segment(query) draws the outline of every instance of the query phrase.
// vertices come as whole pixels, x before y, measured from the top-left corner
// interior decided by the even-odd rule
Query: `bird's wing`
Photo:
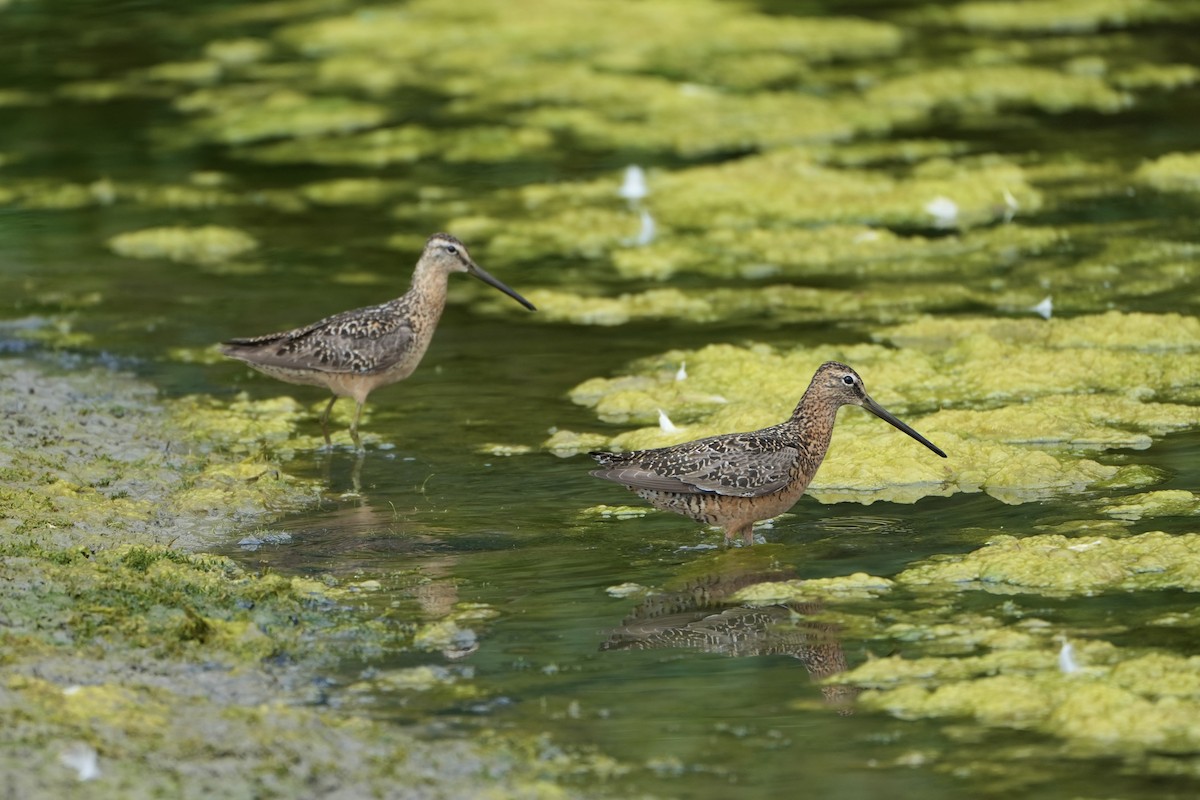
[[[790,482],[800,452],[795,446],[765,431],[718,436],[664,448],[617,454],[597,452],[591,454],[604,468],[590,472],[593,476],[617,482],[633,488],[657,490],[681,493],[709,493],[732,496],[755,497],[777,492]]]
[[[406,315],[398,314],[385,304],[345,312],[325,318],[302,328],[254,337],[233,339],[223,342],[222,352],[236,358],[246,356],[251,362],[268,366],[294,367],[299,363],[312,370],[334,373],[373,373],[386,369],[404,358],[415,339],[413,328]]]

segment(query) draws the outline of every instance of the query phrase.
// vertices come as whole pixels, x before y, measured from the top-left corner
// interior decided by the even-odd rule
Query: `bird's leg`
[[[327,447],[332,447],[331,439],[328,428],[329,417],[333,406],[337,399],[337,395],[333,395],[329,401],[320,417],[320,422],[325,441]]]
[[[356,449],[361,451],[363,449],[357,429],[364,403],[358,401],[354,416],[350,428],[350,435],[355,445]]]
[[[726,547],[732,546],[733,542],[740,532],[744,540],[747,545],[753,545],[753,521],[740,525],[731,525],[724,528],[724,543]]]
[[[754,542],[753,539],[753,522],[749,522],[745,527],[743,531],[743,538],[746,546],[752,546]]]

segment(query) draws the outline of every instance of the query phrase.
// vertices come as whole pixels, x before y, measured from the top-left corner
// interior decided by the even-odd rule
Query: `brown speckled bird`
[[[844,405],[859,405],[912,437],[945,459],[945,453],[870,398],[859,375],[847,365],[828,361],[819,368],[789,420],[757,431],[719,435],[667,447],[619,454],[597,451],[589,454],[603,466],[590,475],[623,484],[652,505],[724,529],[726,544],[739,534],[751,545],[753,522],[777,516],[791,508],[804,493],[827,452],[838,409]]]
[[[349,433],[357,448],[361,446],[357,428],[363,406],[371,390],[405,379],[416,369],[432,338],[445,305],[449,273],[465,271],[505,293],[532,311],[535,307],[515,291],[475,264],[462,242],[447,233],[431,235],[416,266],[408,293],[384,304],[345,311],[298,329],[254,337],[232,339],[222,343],[221,352],[267,375],[291,383],[328,387],[334,394],[320,417],[324,438],[329,445],[328,417],[338,396],[352,397],[357,405]]]

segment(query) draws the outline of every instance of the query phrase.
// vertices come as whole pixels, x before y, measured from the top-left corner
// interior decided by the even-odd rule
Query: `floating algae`
[[[948,17],[969,29],[990,32],[1047,33],[1091,33],[1103,28],[1119,28],[1172,21],[1183,21],[1196,18],[1198,11],[1187,4],[1166,2],[1162,0],[1006,0],[1008,1],[968,2],[959,4],[947,12]]]
[[[1027,642],[1023,646],[998,648],[979,656],[904,658],[897,656],[874,660],[830,680],[868,688],[859,698],[859,704],[907,719],[925,718],[970,719],[982,725],[1037,731],[1059,739],[1069,754],[1094,756],[1104,754],[1128,758],[1143,758],[1149,751],[1190,754],[1200,746],[1200,728],[1195,721],[1200,711],[1200,658],[1156,652],[1144,653],[1121,650],[1101,641],[1073,641],[1075,669],[1064,670],[1051,642]]]
[[[731,596],[732,601],[755,606],[794,602],[813,602],[855,599],[871,599],[889,591],[895,583],[888,579],[861,573],[840,577],[783,581],[765,581],[742,588]]]
[[[208,85],[216,83],[222,75],[221,65],[215,61],[205,60],[184,62],[168,62],[155,65],[142,71],[139,76],[149,81],[159,81],[173,83],[201,85]]]
[[[1157,604],[1144,609],[1131,604],[1102,628],[1073,632],[1038,615],[1049,612],[1044,597],[1086,597],[1106,593],[1134,593],[1169,590],[1200,591],[1200,534],[1170,535],[1158,532],[1116,538],[1080,529],[1075,535],[1039,534],[1027,536],[995,535],[981,548],[962,555],[938,556],[896,574],[889,599],[911,593],[922,601],[914,607],[893,601],[887,614],[860,613],[851,608],[832,612],[830,618],[868,640],[903,645],[904,654],[872,659],[829,681],[864,688],[859,704],[906,719],[945,718],[960,727],[969,724],[1037,731],[1056,738],[1066,752],[1078,755],[1107,754],[1141,761],[1149,751],[1193,753],[1200,741],[1195,715],[1200,712],[1200,658],[1144,649],[1125,649],[1097,637],[1155,626],[1195,626],[1188,612],[1163,614]],[[993,613],[980,612],[978,590],[1011,598],[995,604]]]
[[[704,290],[654,289],[634,294],[623,294],[613,298],[588,296],[547,289],[528,291],[529,300],[545,312],[538,316],[538,322],[570,322],[581,325],[614,326],[637,320],[678,320],[693,324],[732,319],[769,319],[790,322],[840,321],[850,318],[867,318],[884,322],[895,322],[923,312],[959,307],[971,301],[974,296],[959,284],[947,283],[917,286],[901,286],[892,291],[872,293],[797,287],[789,285],[769,285],[753,289],[714,289]],[[501,305],[489,302],[488,309],[500,313]]]
[[[262,61],[270,55],[273,49],[272,43],[267,40],[247,37],[233,39],[215,40],[208,43],[204,49],[206,57],[228,67],[237,67]]]
[[[1194,407],[1184,405],[1145,402],[1124,395],[1102,395],[1090,397],[1082,409],[1078,397],[1071,395],[1051,395],[1037,398],[1027,403],[985,410],[943,410],[937,414],[938,424],[947,429],[971,431],[971,436],[1015,444],[1058,445],[1080,449],[1149,448],[1153,436],[1195,427],[1197,423]]]
[[[442,158],[450,162],[496,162],[546,153],[554,142],[546,130],[497,126],[465,126],[451,130],[438,130],[416,125],[383,128],[331,138],[307,137],[243,148],[238,152],[246,158],[267,163],[309,163],[346,166],[381,167],[397,163],[410,163],[430,158]]]
[[[485,203],[474,203],[465,215],[456,208],[462,200],[451,197],[441,213],[455,214],[450,227],[484,241],[489,258],[519,260],[543,258],[610,259],[621,276],[663,279],[677,273],[693,272],[722,277],[764,278],[777,275],[795,278],[874,276],[886,279],[954,277],[956,281],[977,279],[981,302],[993,294],[997,264],[1008,266],[1065,247],[1068,235],[1055,229],[1017,226],[978,230],[977,226],[1008,216],[1008,197],[1031,214],[1040,207],[1040,194],[1026,183],[1019,168],[991,158],[951,168],[946,161],[924,163],[901,178],[864,170],[833,168],[816,163],[805,150],[788,149],[732,162],[652,175],[654,192],[646,202],[660,235],[646,246],[636,242],[641,220],[615,196],[619,177],[575,183],[537,184],[500,192]],[[938,197],[953,198],[960,236],[931,238],[898,235],[883,225],[932,230],[938,223],[926,206]]]
[[[1034,212],[1040,204],[1039,194],[1025,182],[1020,168],[999,159],[980,159],[972,163],[926,162],[901,179],[872,171],[830,168],[817,163],[803,150],[787,149],[720,164],[662,174],[656,178],[650,207],[660,228],[675,231],[714,231],[713,238],[679,243],[664,240],[662,247],[624,253],[637,263],[662,262],[657,277],[670,273],[683,255],[692,265],[713,258],[713,251],[733,250],[724,258],[750,265],[800,261],[798,266],[829,261],[852,270],[852,259],[873,260],[908,254],[920,258],[923,249],[954,251],[954,245],[902,242],[886,231],[874,231],[868,226],[891,225],[931,229],[935,223],[925,205],[939,196],[952,198],[958,210],[954,226],[968,228],[1003,217],[1006,193],[1019,199],[1022,207]],[[572,250],[592,257],[620,247],[636,230],[635,218],[616,204],[612,183],[593,182],[583,185],[525,187],[515,192],[516,207],[526,209],[532,218],[497,235],[491,246],[507,256],[538,257],[567,245],[567,232],[589,231],[590,247],[577,245]],[[998,248],[1007,238],[1007,247],[1045,248],[1054,242],[1054,232],[1012,232],[981,239],[979,249]],[[834,223],[845,225],[789,233],[786,227]],[[629,274],[640,272],[617,259],[618,267]],[[809,244],[817,251],[807,257]],[[950,272],[948,262],[939,269]]]
[[[367,679],[356,682],[347,687],[348,693],[360,693],[374,703],[380,694],[400,693],[405,695],[404,706],[410,713],[419,709],[434,712],[448,705],[482,697],[484,692],[476,683],[470,680],[474,673],[470,667],[457,669],[441,665],[431,664],[403,669],[375,672]]]
[[[342,133],[379,125],[387,119],[388,111],[379,105],[337,97],[311,97],[300,92],[266,87],[260,92],[251,91],[251,87],[238,86],[238,92],[224,92],[183,98],[178,104],[186,110],[204,109],[208,113],[196,122],[198,129],[217,142],[237,144],[284,136],[302,138],[328,133]]]
[[[1100,535],[1086,535],[1075,539],[1055,534],[1042,534],[1021,538],[1005,535],[996,536],[985,547],[960,556],[944,556],[901,572],[895,579],[900,585],[970,588],[1006,593],[1029,592],[1050,595],[1088,595],[1111,590],[1181,589],[1200,592],[1200,534],[1172,535],[1160,532],[1149,532],[1139,535],[1115,539]]]
[[[1145,89],[1152,88],[1170,90],[1193,85],[1200,81],[1200,68],[1187,64],[1140,64],[1116,73],[1113,77],[1113,82],[1118,86],[1125,89]]]
[[[655,146],[695,154],[814,139],[844,139],[866,125],[877,125],[876,114],[847,113],[843,105],[811,94],[770,89],[802,79],[808,65],[884,56],[895,52],[903,42],[900,30],[889,24],[849,18],[788,19],[708,2],[606,6],[595,15],[560,0],[540,0],[535,11],[482,0],[448,8],[441,4],[424,2],[372,9],[372,13],[330,17],[283,27],[274,34],[287,51],[300,53],[294,78],[314,76],[317,84],[328,92],[356,92],[376,97],[415,87],[454,98],[448,110],[459,118],[507,114],[512,128],[482,127],[465,136],[456,128],[424,132],[449,147],[426,147],[427,155],[455,160],[500,160],[546,150],[549,130],[601,146]],[[259,66],[264,49],[253,40],[238,47],[210,45],[207,70],[242,67],[244,74],[265,76],[268,65],[281,77],[273,95],[253,96],[269,85],[216,87],[202,96],[252,99],[230,105],[185,98],[179,108],[214,115],[196,120],[201,135],[223,142],[244,142],[269,136],[325,138],[320,144],[289,142],[246,153],[256,159],[334,163],[384,163],[407,159],[402,148],[383,143],[393,132],[370,138],[366,149],[323,135],[379,125],[378,106],[342,97],[301,98],[297,80],[286,78],[288,61]],[[200,65],[163,65],[150,75],[192,81],[202,75]],[[723,31],[721,46],[703,44],[717,26]],[[630,38],[628,30],[641,30],[649,35]],[[563,52],[575,52],[577,59],[565,62]]]
[[[1176,313],[1153,314],[1110,311],[1104,314],[1043,321],[1028,319],[978,318],[941,319],[927,317],[915,322],[886,329],[880,337],[899,346],[936,349],[944,347],[964,338],[990,341],[997,346],[1016,345],[1064,356],[1071,350],[1118,353],[1135,360],[1139,355],[1177,357],[1186,369],[1178,376],[1145,376],[1164,389],[1189,385],[1194,377],[1192,357],[1200,352],[1200,318]],[[1093,389],[1120,389],[1137,387],[1143,376],[1139,370],[1127,377],[1114,370],[1101,370],[1086,386]]]
[[[499,86],[516,85],[510,76],[522,74],[526,64],[561,64],[564,51],[584,56],[606,73],[662,74],[694,77],[706,68],[717,83],[724,72],[712,67],[774,52],[786,54],[800,64],[887,56],[895,52],[903,42],[900,29],[890,24],[853,18],[819,17],[801,19],[762,14],[715,2],[678,0],[653,4],[576,2],[537,0],[521,10],[494,0],[475,0],[449,7],[435,1],[421,0],[400,6],[382,7],[370,15],[354,14],[297,24],[279,31],[279,40],[311,56],[326,57],[350,54],[374,57],[374,70],[364,70],[362,80],[372,86],[370,71],[397,70],[404,79],[414,79],[403,70],[407,63],[423,63],[425,75],[415,77],[463,96],[481,77]],[[767,61],[764,73],[767,83],[781,76],[776,61]],[[446,30],[453,30],[455,47],[444,47]],[[501,91],[490,102],[507,105],[509,96]],[[738,86],[747,86],[747,71],[736,74]],[[717,28],[723,32],[719,43],[708,34]],[[525,89],[539,91],[537,81]],[[471,19],[475,25],[461,25],[463,19]]]
[[[35,535],[44,547],[110,547],[123,542],[176,542],[181,546],[197,547],[208,536],[219,538],[238,524],[240,517],[301,506],[315,498],[315,487],[287,476],[263,458],[266,447],[286,441],[300,412],[285,413],[279,401],[244,402],[233,407],[183,397],[164,408],[156,403],[148,387],[123,383],[102,372],[91,372],[52,381],[30,367],[13,362],[6,383],[9,391],[1,395],[10,429],[0,453],[7,470],[3,498],[8,507],[0,517],[0,530]],[[76,407],[69,398],[95,392],[103,399],[95,406]],[[160,428],[170,425],[179,449],[164,446]],[[54,432],[43,435],[41,426],[52,420]],[[79,464],[70,464],[71,454],[82,454]],[[110,389],[101,394],[94,386],[97,381]],[[75,410],[66,414],[59,404]]]
[[[177,795],[180,786],[212,796],[255,796],[267,784],[282,795],[297,797],[345,792],[361,797],[397,795],[411,789],[432,800],[490,796],[551,798],[566,797],[562,783],[587,775],[599,783],[628,768],[600,755],[554,749],[554,759],[546,759],[547,737],[493,734],[438,742],[423,741],[393,723],[328,711],[318,693],[301,703],[280,698],[279,675],[247,676],[231,691],[229,673],[213,669],[172,670],[143,656],[138,663],[139,682],[105,671],[103,665],[86,662],[92,673],[65,687],[40,675],[11,675],[0,689],[0,714],[13,721],[13,742],[0,758],[18,797],[48,796],[47,787],[67,787],[64,770],[55,757],[59,748],[46,742],[91,741],[100,755],[100,796],[149,797]],[[62,665],[45,664],[42,671],[62,672]],[[281,773],[278,766],[282,759],[289,767]]]
[[[1179,516],[1191,516],[1200,515],[1200,495],[1184,490],[1164,490],[1125,496],[1105,504],[1101,508],[1102,513],[1118,519],[1135,521],[1148,517]]]
[[[1139,182],[1161,191],[1173,191],[1192,192],[1200,190],[1200,153],[1171,153],[1145,163],[1139,167],[1135,173],[1135,179]]]
[[[198,227],[170,227],[152,228],[120,234],[109,240],[109,246],[117,255],[141,259],[164,259],[176,262],[203,265],[214,265],[223,263],[256,249],[258,244],[254,238],[240,230],[212,225]]]
[[[542,0],[536,13],[521,10],[521,25],[509,24],[516,10],[493,2],[475,2],[450,10],[429,1],[377,9],[371,14],[327,18],[283,28],[276,36],[318,63],[318,74],[330,89],[380,95],[415,86],[452,96],[451,112],[460,116],[504,115],[530,129],[550,129],[586,146],[652,148],[691,156],[833,140],[928,121],[935,112],[992,113],[1003,107],[1024,106],[1054,112],[1078,109],[1117,111],[1128,107],[1132,98],[1094,74],[1023,64],[976,64],[899,76],[885,67],[865,92],[852,92],[819,72],[829,63],[861,62],[901,52],[904,40],[898,27],[860,19],[771,17],[714,3],[617,4],[594,16],[560,0]],[[841,91],[804,93],[791,90],[793,84],[821,85],[824,80]],[[455,30],[454,46],[428,47],[426,41],[442,41],[446,29]],[[713,29],[722,30],[721,45],[710,44]],[[631,29],[646,34],[630,38]]]
[[[404,190],[407,186],[403,182],[385,180],[377,178],[343,178],[306,184],[298,190],[306,200],[319,205],[337,206],[350,205],[377,205]]]
[[[0,108],[43,105],[47,102],[47,98],[41,95],[22,89],[8,88],[0,89]],[[4,161],[0,159],[0,165]]]

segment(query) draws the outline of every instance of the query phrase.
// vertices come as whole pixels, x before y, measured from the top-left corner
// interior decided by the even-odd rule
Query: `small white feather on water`
[[[1065,674],[1070,674],[1078,672],[1080,668],[1074,657],[1073,646],[1064,638],[1062,645],[1058,655],[1058,665],[1061,672]]]
[[[673,423],[662,409],[658,409],[658,420],[660,429],[666,432],[673,432],[678,430],[677,426]]]
[[[640,226],[639,231],[632,243],[638,246],[645,246],[650,244],[655,240],[657,233],[657,228],[655,220],[647,210],[641,208],[640,215]]]
[[[959,214],[959,208],[956,202],[949,198],[939,195],[925,205],[924,210],[933,217],[935,226],[940,227],[953,227],[957,222]]]
[[[1005,209],[1004,220],[1006,223],[1011,222],[1020,207],[1019,201],[1016,198],[1006,187],[1003,191],[1003,196],[1005,204]]]
[[[631,203],[635,203],[648,196],[648,187],[646,181],[645,173],[639,165],[630,165],[625,169],[622,183],[617,194]]]
[[[101,773],[99,767],[97,750],[84,743],[75,743],[62,751],[59,756],[59,761],[65,766],[76,771],[79,781],[88,781],[100,777]]]
[[[1051,319],[1053,311],[1053,302],[1051,296],[1047,296],[1041,301],[1029,309],[1046,320]]]

